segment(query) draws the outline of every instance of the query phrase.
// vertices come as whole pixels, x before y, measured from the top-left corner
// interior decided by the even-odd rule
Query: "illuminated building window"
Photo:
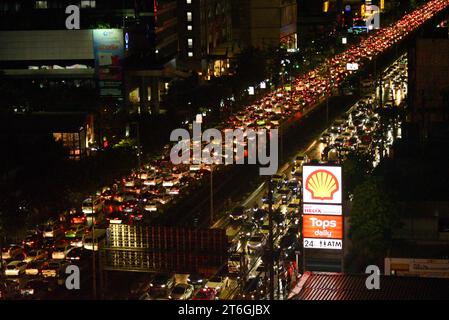
[[[81,8],[95,8],[96,6],[96,1],[94,0],[82,0],[81,3]]]
[[[190,38],[188,40],[188,47],[191,48],[193,47],[193,40],[194,39]]]
[[[188,31],[192,31],[193,30],[193,26],[192,25],[188,25],[187,28]]]
[[[192,21],[192,12],[187,12],[187,21],[190,22]]]
[[[193,52],[189,51],[188,53],[188,57],[193,57]]]
[[[325,1],[323,4],[323,12],[328,12],[329,8],[329,1]]]
[[[38,9],[47,9],[48,7],[47,1],[36,1],[35,4],[35,8]]]

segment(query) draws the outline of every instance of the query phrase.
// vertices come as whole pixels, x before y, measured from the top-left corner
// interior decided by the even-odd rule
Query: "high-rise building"
[[[252,46],[262,48],[283,46],[289,49],[295,49],[297,46],[297,5],[296,0],[233,0],[233,30],[234,42],[241,48]]]
[[[184,69],[200,72],[204,77],[221,75],[227,70],[229,63],[229,59],[232,55],[231,5],[231,0],[178,0],[178,25],[180,66]]]

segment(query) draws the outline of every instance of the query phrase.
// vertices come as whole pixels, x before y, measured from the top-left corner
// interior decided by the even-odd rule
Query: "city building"
[[[33,1],[17,0],[9,1],[1,0],[0,5],[0,40],[2,44],[0,51],[0,70],[8,77],[26,90],[31,87],[45,88],[66,87],[86,88],[95,92],[103,104],[122,106],[141,112],[151,111],[158,112],[160,93],[165,90],[167,80],[176,75],[174,71],[176,66],[175,59],[178,50],[176,0],[142,1],[112,1],[104,0],[82,1]],[[65,12],[68,5],[78,5],[80,9],[80,29],[67,30],[66,20],[70,15]],[[86,104],[92,104],[99,99],[87,99]]]
[[[410,110],[408,120],[410,125],[416,126],[422,139],[432,135],[436,134],[439,129],[445,130],[449,116],[449,39],[445,30],[445,38],[423,38],[417,39],[416,43],[409,51],[409,68],[408,101]]]
[[[295,0],[233,0],[232,4],[233,8],[233,41],[237,44],[239,48],[243,48],[252,46],[262,48],[283,46],[288,49],[297,49],[297,4]]]
[[[225,73],[229,67],[229,60],[233,55],[234,49],[231,41],[232,37],[231,20],[231,0],[178,0],[178,13],[179,55],[179,68],[187,70],[193,70],[199,73],[205,78],[212,76],[219,76]]]
[[[52,135],[55,141],[60,142],[68,150],[70,159],[74,160],[78,160],[90,153],[89,145],[93,142],[94,124],[93,117],[87,113],[73,112],[42,112],[26,113],[14,113],[1,117],[4,123],[0,131],[2,135],[12,135],[27,137],[36,137],[42,135]]]

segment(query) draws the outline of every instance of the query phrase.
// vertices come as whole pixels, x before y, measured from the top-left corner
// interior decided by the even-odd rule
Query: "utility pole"
[[[213,176],[214,164],[213,161],[210,165],[210,225],[212,226],[214,222],[214,212],[213,193]]]
[[[141,149],[140,132],[140,125],[139,121],[136,122],[137,128],[137,138],[138,156],[138,168],[140,171],[141,167]]]
[[[269,217],[269,267],[270,281],[269,285],[270,291],[270,300],[274,300],[274,252],[273,233],[272,204],[273,200],[272,183],[271,178],[270,176],[268,183],[268,189]]]
[[[93,196],[92,199],[92,265],[93,275],[92,273],[93,281],[92,279],[93,283],[92,282],[93,288],[93,300],[96,300],[97,295],[96,280],[96,260],[95,253],[96,255],[95,248],[95,213],[94,202],[95,196]]]

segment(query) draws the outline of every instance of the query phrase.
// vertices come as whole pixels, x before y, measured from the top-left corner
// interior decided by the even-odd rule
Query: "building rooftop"
[[[301,279],[290,295],[290,299],[295,300],[444,300],[449,299],[449,279],[424,278],[406,277],[386,276],[380,275],[380,289],[367,290],[365,283],[368,275],[362,274],[319,273],[306,272]]]

